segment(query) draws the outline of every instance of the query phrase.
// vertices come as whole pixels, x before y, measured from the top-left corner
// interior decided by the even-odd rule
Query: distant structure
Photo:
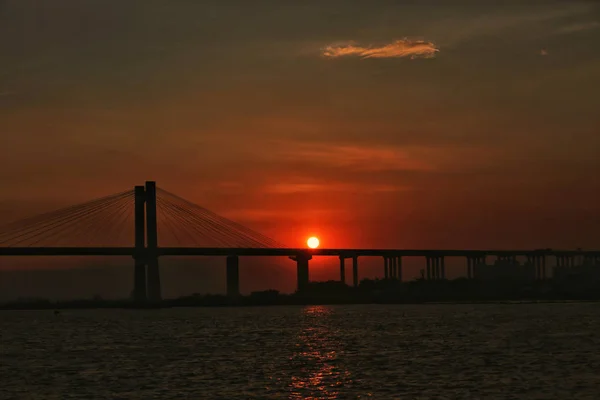
[[[553,279],[557,281],[568,281],[572,280],[585,281],[589,283],[600,283],[600,264],[597,257],[592,257],[584,255],[567,257],[563,256],[556,256],[557,265],[553,269]]]
[[[356,288],[359,284],[359,257],[378,257],[383,260],[383,279],[403,281],[403,257],[422,257],[427,268],[423,271],[423,278],[428,281],[446,281],[446,257],[460,257],[466,260],[467,278],[485,281],[498,280],[525,282],[546,279],[546,264],[548,258],[556,260],[553,279],[568,279],[573,276],[591,280],[600,280],[600,251],[536,249],[530,250],[368,249],[289,248],[272,239],[158,187],[154,181],[148,181],[130,190],[12,223],[0,228],[0,256],[129,256],[133,258],[133,270],[134,280],[133,297],[137,302],[160,302],[162,298],[159,258],[177,256],[219,256],[225,258],[224,269],[228,296],[235,298],[240,295],[239,257],[290,257],[297,265],[297,291],[302,292],[310,285],[309,262],[315,256],[333,256],[339,258],[340,282],[346,285],[346,260],[351,259],[351,285]],[[102,244],[97,240],[102,237],[112,240],[124,236],[126,245],[118,246]],[[176,246],[163,246],[162,237],[169,232],[176,240]],[[487,259],[496,259],[492,265],[487,264]],[[526,259],[521,265],[517,258]],[[125,232],[128,228],[133,231],[129,235]]]
[[[487,281],[508,281],[521,283],[532,282],[538,279],[538,271],[530,258],[522,264],[517,261],[516,256],[499,256],[493,264],[489,265],[484,263],[482,264],[476,264],[474,267],[474,277],[476,280]]]

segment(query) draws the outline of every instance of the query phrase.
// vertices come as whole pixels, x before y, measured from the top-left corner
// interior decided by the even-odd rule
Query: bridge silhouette
[[[309,284],[309,262],[313,256],[338,256],[340,261],[340,280],[346,284],[345,260],[352,259],[352,284],[358,286],[358,257],[363,256],[383,257],[383,278],[402,280],[402,258],[408,256],[426,258],[426,280],[446,279],[445,257],[465,257],[467,261],[467,278],[473,278],[475,266],[485,265],[488,255],[509,263],[516,263],[516,257],[526,257],[528,265],[535,266],[536,279],[546,279],[546,260],[548,256],[554,257],[558,266],[574,266],[578,257],[586,264],[600,266],[600,251],[562,250],[541,249],[533,250],[435,250],[403,249],[326,249],[290,248],[275,240],[217,214],[166,190],[157,187],[155,182],[149,181],[143,186],[137,186],[133,189],[10,223],[0,228],[0,256],[131,256],[134,260],[134,300],[140,302],[157,302],[162,299],[159,263],[159,258],[165,256],[226,256],[227,293],[231,296],[239,296],[239,256],[285,256],[297,263],[297,287],[300,292]]]

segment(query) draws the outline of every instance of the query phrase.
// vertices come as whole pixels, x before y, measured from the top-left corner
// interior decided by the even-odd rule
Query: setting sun
[[[316,237],[311,237],[307,240],[307,244],[309,248],[313,248],[313,249],[318,247],[320,243],[319,239]]]

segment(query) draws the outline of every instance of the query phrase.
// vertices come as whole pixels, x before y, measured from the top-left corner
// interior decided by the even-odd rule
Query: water
[[[600,388],[600,313],[598,304],[541,304],[524,305],[336,306],[187,309],[134,311],[122,310],[64,311],[57,315],[50,311],[0,311],[0,399],[131,399],[394,399],[597,399]]]

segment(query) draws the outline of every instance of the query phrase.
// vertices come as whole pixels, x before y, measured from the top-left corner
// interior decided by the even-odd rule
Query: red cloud
[[[364,47],[352,44],[334,46],[334,45],[327,46],[323,51],[323,56],[331,58],[336,58],[346,56],[358,56],[362,58],[391,58],[410,57],[411,59],[420,58],[433,58],[439,50],[433,43],[419,40],[416,41],[407,39],[397,40],[389,44],[377,47],[374,46]]]

